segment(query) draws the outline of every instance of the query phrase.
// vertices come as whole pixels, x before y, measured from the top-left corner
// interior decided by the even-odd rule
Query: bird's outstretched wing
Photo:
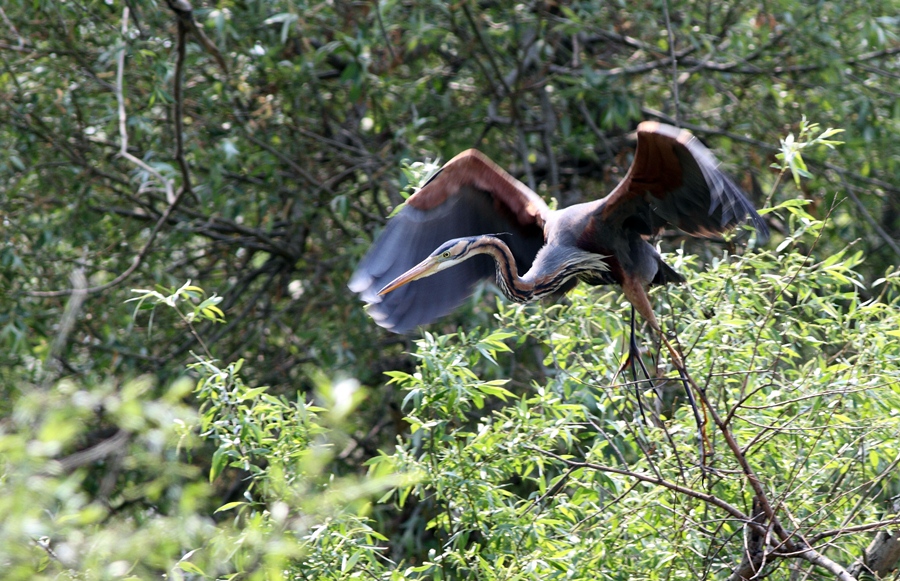
[[[509,233],[503,238],[513,252],[520,274],[526,272],[544,241],[543,225],[549,209],[536,194],[476,150],[468,150],[452,159],[416,193],[408,199],[402,210],[392,218],[355,271],[348,286],[370,305],[367,311],[379,325],[399,333],[407,332],[419,325],[428,323],[455,309],[472,293],[476,282],[495,275],[495,267],[490,257],[479,256],[433,276],[412,282],[384,296],[376,294],[388,283],[420,262],[445,241],[455,238],[485,234]]]
[[[646,235],[654,235],[668,223],[692,235],[708,237],[714,236],[748,219],[757,230],[759,242],[767,240],[769,231],[765,223],[737,185],[718,168],[719,163],[710,151],[688,131],[656,122],[643,122],[637,128],[637,146],[633,162],[626,176],[599,207],[600,221],[608,223],[617,223]]]

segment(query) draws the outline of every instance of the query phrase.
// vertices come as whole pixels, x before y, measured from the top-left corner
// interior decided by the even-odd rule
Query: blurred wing
[[[637,147],[632,165],[624,179],[606,199],[601,211],[601,220],[616,222],[647,235],[654,235],[668,223],[692,235],[709,237],[720,233],[745,221],[748,217],[757,231],[760,244],[768,239],[768,228],[751,203],[736,184],[718,168],[719,163],[710,151],[688,131],[655,122],[643,122],[637,128]]]
[[[402,333],[432,321],[452,311],[471,295],[477,282],[496,275],[492,258],[480,255],[433,276],[412,282],[382,297],[376,295],[385,285],[420,262],[445,241],[455,238],[485,234],[510,233],[502,238],[513,252],[520,273],[527,271],[544,241],[542,227],[549,208],[537,195],[476,150],[469,150],[453,158],[415,194],[409,198],[401,211],[392,218],[356,270],[348,286],[369,304],[368,312],[378,324],[395,332]]]

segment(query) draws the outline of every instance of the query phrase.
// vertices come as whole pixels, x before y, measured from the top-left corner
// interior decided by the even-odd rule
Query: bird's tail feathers
[[[654,278],[651,282],[652,285],[679,284],[685,282],[686,279],[662,260],[658,258],[657,262],[658,266],[657,272]]]

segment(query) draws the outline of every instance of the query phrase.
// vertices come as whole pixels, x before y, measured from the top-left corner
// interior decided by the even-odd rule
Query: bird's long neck
[[[535,290],[534,282],[522,278],[519,274],[515,259],[509,247],[501,240],[493,236],[484,236],[479,238],[474,242],[471,250],[473,254],[487,254],[494,259],[496,267],[496,281],[501,290],[506,297],[515,302],[528,302],[534,298]]]
[[[571,278],[583,273],[604,271],[608,269],[603,256],[571,248],[565,257],[557,261],[548,261],[555,264],[553,268],[543,268],[540,264],[546,264],[539,255],[531,269],[523,276],[519,275],[515,259],[509,247],[500,239],[489,235],[478,238],[472,245],[472,254],[488,254],[495,260],[498,285],[505,296],[515,302],[528,302],[556,292]]]

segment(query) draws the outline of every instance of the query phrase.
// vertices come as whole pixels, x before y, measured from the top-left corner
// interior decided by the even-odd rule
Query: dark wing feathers
[[[548,208],[539,197],[480,153],[470,150],[454,158],[418,192],[408,199],[404,208],[391,219],[353,275],[348,286],[369,304],[368,312],[379,325],[401,333],[432,321],[454,310],[470,295],[479,281],[495,276],[493,260],[486,256],[476,256],[450,269],[405,285],[382,297],[377,294],[385,285],[420,262],[445,241],[460,237],[509,232],[503,238],[514,254],[520,274],[527,270],[543,243],[542,225]]]
[[[601,208],[601,221],[617,222],[635,227],[643,234],[655,234],[668,223],[690,234],[698,236],[713,236],[739,224],[749,218],[758,232],[760,243],[768,238],[768,228],[751,203],[733,181],[718,168],[718,162],[710,151],[697,140],[690,132],[655,122],[644,122],[637,127],[638,142],[633,163],[626,177],[607,198]]]

